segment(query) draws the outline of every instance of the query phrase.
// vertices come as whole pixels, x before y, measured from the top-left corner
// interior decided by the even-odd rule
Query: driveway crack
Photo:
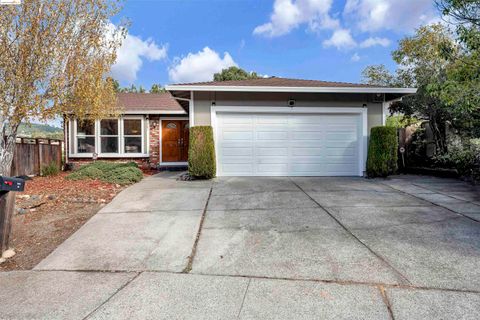
[[[237,319],[239,319],[242,311],[243,309],[243,308],[246,298],[249,287],[252,280],[253,279],[249,278],[248,281],[244,294],[239,311],[237,315]]]
[[[384,287],[380,285],[381,286],[377,286],[378,290],[379,290],[382,297],[383,301],[385,304],[389,314],[391,320],[395,320],[395,318],[393,314],[391,303],[389,299],[386,291]]]
[[[96,312],[99,310],[105,305],[115,296],[121,291],[125,288],[142,274],[142,272],[138,272],[135,276],[130,279],[124,284],[119,288],[112,294],[103,302],[95,308],[83,318],[81,319],[84,320],[85,320],[89,318]]]
[[[323,206],[319,203],[306,192],[294,181],[290,179],[293,184],[294,184],[308,197],[322,209],[335,221],[352,237],[356,240],[370,252],[375,256],[384,264],[394,271],[400,279],[410,285],[412,284],[405,275],[404,275],[394,267],[382,256],[376,252],[365,243],[353,233],[332,214],[328,209],[328,208]]]
[[[201,217],[199,226],[195,240],[191,253],[188,258],[188,262],[186,267],[183,269],[182,273],[189,273],[192,269],[194,259],[197,251],[197,247],[199,242],[201,233],[206,215],[209,202],[212,195],[213,187],[213,185],[210,189],[208,197],[204,208]]]
[[[394,190],[403,194],[408,195],[421,200],[430,204],[447,210],[451,212],[462,216],[468,219],[477,223],[480,223],[480,220],[478,220],[474,218],[460,212],[457,212],[449,208],[438,203],[427,200],[419,197],[414,194],[409,193],[391,186],[383,182],[380,182],[381,184],[389,187]],[[436,193],[439,194],[450,197],[450,198],[468,203],[474,204],[474,202],[469,202],[471,201],[457,199],[445,194],[424,188],[425,189]],[[418,186],[412,183],[412,185]]]

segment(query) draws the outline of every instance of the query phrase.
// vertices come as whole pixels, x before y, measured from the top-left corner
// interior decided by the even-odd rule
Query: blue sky
[[[236,65],[248,71],[254,71],[263,75],[298,78],[356,82],[361,80],[361,72],[366,65],[383,63],[393,70],[394,66],[390,53],[394,50],[399,39],[412,33],[419,25],[436,21],[438,15],[431,0],[213,0],[126,0],[123,12],[112,21],[116,24],[122,16],[128,18],[131,23],[128,36],[119,52],[119,60],[111,72],[125,86],[133,83],[148,88],[154,83],[167,84],[171,83],[208,80],[223,67]]]

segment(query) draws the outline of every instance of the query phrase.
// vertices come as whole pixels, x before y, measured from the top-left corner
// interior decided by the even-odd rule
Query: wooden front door
[[[162,120],[162,162],[186,162],[188,159],[189,131],[189,124],[188,120]]]

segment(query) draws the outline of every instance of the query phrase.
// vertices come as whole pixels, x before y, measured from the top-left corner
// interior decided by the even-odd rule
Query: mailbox
[[[13,191],[20,192],[24,191],[25,182],[23,179],[17,178],[0,176],[0,193]]]

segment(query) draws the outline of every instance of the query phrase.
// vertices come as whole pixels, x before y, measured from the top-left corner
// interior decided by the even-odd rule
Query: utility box
[[[25,180],[19,178],[9,177],[0,176],[0,193],[10,192],[12,191],[16,192],[20,192],[24,191],[25,184]]]

